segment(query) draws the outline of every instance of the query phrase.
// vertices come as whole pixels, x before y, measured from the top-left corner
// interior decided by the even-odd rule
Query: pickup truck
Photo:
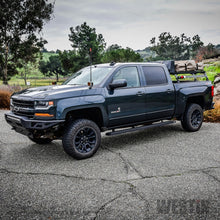
[[[184,130],[194,132],[199,130],[203,121],[203,111],[213,108],[213,100],[214,88],[205,73],[202,77],[206,77],[205,81],[197,80],[196,76],[197,72],[192,73],[187,76],[180,76],[176,74],[176,79],[172,80],[167,65],[159,63],[112,63],[95,65],[84,68],[72,75],[63,85],[47,86],[27,89],[12,95],[11,100],[10,112],[5,114],[5,118],[15,131],[25,135],[34,142],[40,144],[47,144],[56,139],[62,139],[63,147],[66,153],[77,159],[84,159],[92,156],[98,149],[101,144],[101,132],[107,131],[106,135],[114,135],[153,127],[166,125],[175,122],[175,120],[180,120]],[[194,79],[190,81],[185,79],[180,80],[187,77]]]

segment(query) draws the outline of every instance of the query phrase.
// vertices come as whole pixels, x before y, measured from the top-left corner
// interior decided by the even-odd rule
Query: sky
[[[150,40],[154,37],[158,37],[163,32],[169,32],[173,35],[180,36],[181,33],[185,33],[188,37],[192,37],[197,34],[206,45],[209,43],[216,44],[220,44],[220,0],[122,0],[56,0],[54,10],[53,19],[46,23],[43,30],[42,37],[49,42],[44,46],[49,50],[72,50],[71,43],[69,40],[70,27],[75,27],[85,22],[91,27],[96,29],[96,34],[102,34],[108,47],[113,44],[117,44],[125,48],[129,47],[134,50],[143,49],[150,46]]]

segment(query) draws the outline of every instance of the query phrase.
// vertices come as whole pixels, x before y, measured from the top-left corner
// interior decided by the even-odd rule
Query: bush
[[[10,96],[13,94],[11,93],[17,92],[22,90],[23,89],[19,86],[13,86],[1,85],[0,88],[0,109],[9,109],[10,107]]]
[[[220,122],[220,101],[218,100],[217,99],[214,106],[215,108],[211,110],[209,110],[204,112],[204,121],[207,122]]]
[[[9,109],[10,107],[10,97],[12,93],[8,91],[0,90],[0,109]]]

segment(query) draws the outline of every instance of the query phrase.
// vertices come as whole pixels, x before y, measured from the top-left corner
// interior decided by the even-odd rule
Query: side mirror
[[[127,85],[127,80],[123,79],[116,79],[118,80],[113,80],[113,82],[109,84],[110,89],[115,89],[121,87],[126,87]]]

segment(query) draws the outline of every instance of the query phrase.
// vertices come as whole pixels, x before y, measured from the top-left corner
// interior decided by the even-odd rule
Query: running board
[[[109,132],[105,134],[108,136],[118,135],[121,134],[131,132],[141,130],[147,129],[155,127],[159,127],[164,126],[166,125],[175,123],[177,121],[165,121],[167,122],[162,122],[149,125],[142,126],[138,127],[133,127],[128,129],[124,129],[116,131],[114,131],[114,128],[112,132]]]

